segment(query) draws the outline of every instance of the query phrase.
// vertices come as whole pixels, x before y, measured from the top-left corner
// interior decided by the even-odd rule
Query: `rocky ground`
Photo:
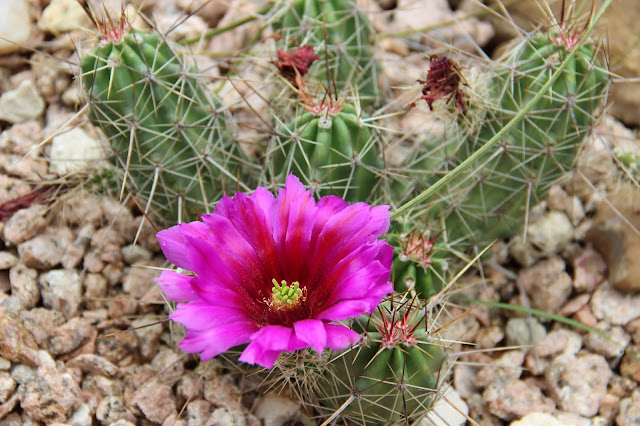
[[[104,140],[86,121],[76,80],[77,47],[91,42],[92,36],[77,27],[90,25],[73,0],[0,0],[0,7],[10,18],[0,24],[0,179],[0,237],[5,244],[0,253],[0,426],[48,424],[270,425],[314,423],[295,402],[275,395],[255,393],[256,381],[229,370],[216,360],[203,364],[175,347],[181,331],[165,321],[169,309],[153,280],[164,263],[153,230],[133,205],[122,206],[116,199],[96,197],[71,186],[70,177],[104,155]],[[444,331],[451,343],[451,388],[443,390],[448,401],[482,425],[640,425],[640,269],[635,259],[640,258],[640,193],[613,158],[617,149],[640,153],[637,135],[613,118],[606,118],[594,131],[574,172],[551,190],[548,201],[533,210],[526,236],[495,244],[493,258],[479,271],[465,276],[457,290],[470,297],[528,307],[563,316],[601,331],[605,337],[545,318],[479,305]],[[391,87],[403,88],[424,77],[424,53],[413,50],[413,43],[437,49],[444,40],[463,50],[475,50],[503,31],[498,23],[474,19],[430,32],[420,40],[384,39],[380,56]],[[441,23],[466,14],[464,9],[453,12],[445,0],[383,1],[367,3],[378,33],[386,33]],[[230,7],[214,1],[202,8],[172,34],[178,39],[195,35],[207,28],[231,23],[260,5],[234,0]],[[145,12],[166,29],[199,6],[196,1],[164,0]],[[238,51],[256,30],[249,24],[210,42],[210,50]],[[433,123],[424,119],[425,109],[419,107],[389,123],[390,127],[418,133]],[[425,425],[462,425],[466,420],[443,400]],[[244,141],[256,140],[258,124],[239,129]],[[453,318],[465,312],[453,303],[445,312]],[[405,89],[395,91],[399,104],[411,100]],[[244,105],[233,112],[247,118],[250,110]],[[41,182],[52,184],[34,195],[33,190]],[[227,92],[225,102],[237,101],[240,96]],[[261,111],[258,99],[252,109]]]

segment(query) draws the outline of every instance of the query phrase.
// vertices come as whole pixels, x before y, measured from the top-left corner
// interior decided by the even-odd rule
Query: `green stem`
[[[391,220],[396,218],[417,204],[429,198],[451,181],[459,175],[476,161],[487,153],[515,126],[520,123],[534,106],[548,91],[566,67],[573,59],[577,51],[587,39],[604,12],[614,0],[606,0],[601,7],[592,20],[589,26],[583,33],[580,45],[573,49],[568,55],[565,60],[554,72],[550,78],[540,89],[527,105],[497,133],[480,148],[459,165],[431,186],[411,200],[408,201],[391,214]]]
[[[180,41],[181,44],[186,45],[195,43],[203,39],[209,39],[214,37],[220,34],[230,31],[240,26],[253,21],[257,19],[271,10],[275,3],[270,3],[258,11],[254,14],[238,20],[224,26],[211,29],[200,35],[184,39]]]
[[[491,307],[510,310],[529,314],[559,322],[573,327],[578,328],[597,335],[609,341],[613,341],[613,339],[605,334],[601,331],[574,320],[559,315],[536,309],[519,306],[506,303],[486,301],[478,299],[458,296],[460,297],[455,297],[455,299],[471,303],[480,304]]]

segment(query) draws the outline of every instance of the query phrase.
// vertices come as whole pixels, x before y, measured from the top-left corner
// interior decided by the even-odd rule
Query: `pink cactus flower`
[[[365,203],[350,204],[336,196],[323,197],[317,202],[296,177],[291,174],[276,198],[266,188],[259,188],[250,195],[239,192],[232,198],[226,197],[220,200],[213,213],[202,217],[202,221],[181,224],[158,233],[159,244],[168,260],[192,274],[164,271],[157,281],[168,300],[180,302],[169,318],[185,326],[187,333],[180,346],[186,352],[201,354],[201,359],[205,361],[236,346],[248,343],[239,360],[271,369],[282,351],[290,352],[309,347],[321,352],[326,348],[341,350],[359,341],[361,335],[338,322],[374,311],[384,296],[394,290],[389,280],[393,248],[379,237],[389,229],[388,205],[372,207]]]

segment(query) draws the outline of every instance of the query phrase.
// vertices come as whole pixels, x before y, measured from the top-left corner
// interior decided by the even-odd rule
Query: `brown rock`
[[[640,255],[640,190],[630,183],[624,183],[617,186],[615,191],[607,194],[608,202],[601,204],[594,219],[591,229],[587,233],[586,238],[603,257],[608,265],[610,284],[621,291],[632,292],[640,290],[640,262],[636,262]]]
[[[533,412],[544,412],[549,413],[554,411],[555,407],[553,400],[544,396],[538,387],[530,383],[520,380],[512,380],[505,384],[501,383],[491,383],[483,393],[483,398],[488,404],[490,412],[494,415],[504,420],[514,420]]]
[[[11,216],[4,225],[3,232],[3,237],[6,242],[16,245],[24,242],[34,237],[45,229],[46,225],[46,221],[44,217],[46,211],[46,207],[41,205],[36,204],[24,209],[20,210]],[[29,191],[28,187],[24,194],[20,195],[26,195]],[[0,188],[2,181],[2,175],[0,175]],[[4,199],[2,198],[0,189],[0,200]]]
[[[65,363],[67,367],[75,367],[80,368],[83,372],[92,374],[108,376],[115,376],[118,370],[116,366],[107,360],[97,355],[91,354],[82,354]]]
[[[625,327],[626,331],[630,334],[632,339],[635,344],[640,344],[640,318],[637,318],[627,323]]]
[[[622,377],[629,377],[636,381],[636,382],[640,382],[640,345],[634,345],[626,348],[624,357],[622,359],[620,366],[620,373]]]
[[[18,263],[18,259],[12,252],[8,251],[0,251],[0,270],[4,270],[9,269],[13,267]]]
[[[521,284],[531,301],[532,307],[556,314],[565,303],[571,293],[572,285],[572,281],[569,275],[565,271],[565,262],[558,256],[554,256],[547,259],[543,260],[528,268],[524,269],[519,272],[519,279]]]
[[[160,383],[155,380],[153,380],[137,390],[132,399],[132,404],[138,407],[150,422],[162,423],[172,412],[176,410],[176,407],[171,388],[168,385]]]
[[[54,355],[59,355],[69,353],[88,341],[93,336],[95,338],[96,331],[87,319],[77,317],[70,320],[62,326],[56,329],[53,336],[51,337],[49,345],[49,351]]]
[[[38,353],[38,347],[32,335],[17,321],[7,316],[0,316],[0,356],[13,362],[26,364],[32,366],[37,366],[41,363]]]
[[[49,235],[39,235],[18,245],[18,249],[21,262],[28,267],[40,270],[47,270],[52,268],[59,264],[62,258],[63,250],[61,246],[61,241],[53,236]]]
[[[619,410],[619,414],[616,418],[616,424],[619,426],[637,426],[640,422],[640,389],[636,389],[633,393],[631,397],[623,399],[620,404]]]
[[[40,290],[37,282],[38,272],[22,264],[18,264],[9,270],[9,276],[11,284],[11,293],[20,303],[21,309],[26,310],[33,309],[40,299]]]
[[[39,281],[41,289],[41,293],[44,306],[54,309],[62,313],[68,319],[78,315],[82,294],[82,282],[78,273],[74,270],[53,270],[41,275]]]
[[[57,327],[58,327],[65,323],[65,317],[59,312],[43,308],[35,308],[28,311],[21,311],[19,318],[23,325],[32,335],[38,345],[44,348],[48,347],[49,339],[54,333]]]
[[[573,260],[574,278],[573,284],[575,289],[580,292],[592,292],[603,280],[607,266],[604,260],[599,253],[594,250],[589,248]]]
[[[15,390],[17,386],[15,381],[8,372],[0,371],[0,404],[6,403]]]
[[[69,374],[61,374],[53,366],[47,365],[41,365],[37,370],[34,376],[19,387],[19,393],[21,406],[25,413],[35,420],[51,424],[51,423],[58,422],[64,423],[71,412],[80,403],[80,390],[75,382]]]
[[[241,409],[241,401],[242,393],[236,385],[235,385],[233,377],[229,375],[222,376],[218,376],[206,381],[204,385],[204,398],[209,402],[215,406],[224,406],[233,409]]]

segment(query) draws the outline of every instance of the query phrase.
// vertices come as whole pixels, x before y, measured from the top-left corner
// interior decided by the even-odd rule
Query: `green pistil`
[[[271,279],[274,286],[272,289],[272,300],[278,304],[285,304],[290,305],[294,304],[299,301],[299,299],[302,293],[302,289],[300,289],[299,282],[296,281],[292,283],[292,286],[289,286],[287,282],[283,279],[279,285],[276,279]]]

